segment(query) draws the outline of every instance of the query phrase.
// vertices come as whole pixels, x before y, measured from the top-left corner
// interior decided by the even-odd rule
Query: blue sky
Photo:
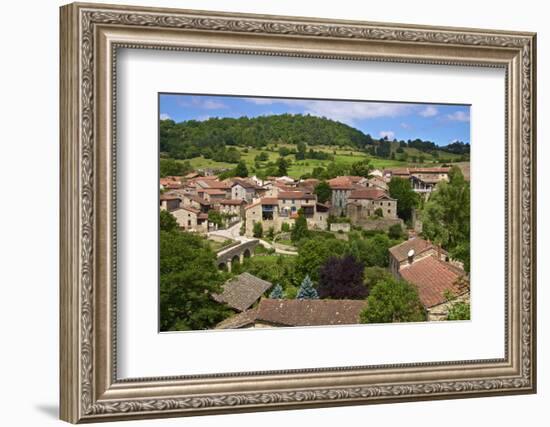
[[[405,140],[419,138],[432,141],[439,145],[446,145],[457,140],[470,143],[470,107],[462,105],[400,103],[380,102],[323,100],[276,98],[267,98],[197,95],[160,94],[160,120],[171,119],[177,122],[189,120],[206,120],[213,117],[230,117],[235,118],[288,113],[293,114],[309,114],[321,117],[325,117],[345,123],[377,138],[386,136],[390,139]]]

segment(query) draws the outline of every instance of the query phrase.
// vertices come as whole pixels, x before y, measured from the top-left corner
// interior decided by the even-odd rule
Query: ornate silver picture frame
[[[531,33],[360,22],[76,3],[61,7],[60,70],[61,199],[60,210],[60,417],[70,423],[302,408],[530,393],[536,392],[536,115],[536,35]],[[117,376],[116,283],[117,254],[116,213],[116,116],[117,50],[123,48],[308,58],[456,66],[498,67],[505,71],[505,177],[505,274],[505,327],[504,357],[499,359],[322,368],[151,378],[121,379]]]

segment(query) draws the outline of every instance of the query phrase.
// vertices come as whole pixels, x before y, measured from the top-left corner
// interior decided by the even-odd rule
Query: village
[[[160,201],[161,217],[169,213],[175,221],[179,232],[201,236],[215,252],[215,266],[225,279],[217,292],[210,292],[208,303],[224,306],[223,317],[210,328],[221,329],[302,326],[320,326],[384,322],[462,320],[468,319],[470,298],[469,269],[459,257],[453,257],[438,240],[425,237],[422,210],[441,185],[448,185],[452,173],[459,174],[462,180],[469,182],[469,167],[440,165],[378,169],[369,168],[367,176],[342,175],[326,180],[310,178],[298,179],[287,176],[272,176],[262,179],[256,176],[220,178],[217,171],[195,170],[183,176],[167,176],[160,178]],[[402,284],[404,294],[411,293],[403,313],[389,312],[387,307],[376,305],[386,297],[379,282]],[[406,196],[392,197],[392,189],[404,187],[416,200],[406,216],[399,213]],[[311,261],[313,254],[324,251],[317,259]]]

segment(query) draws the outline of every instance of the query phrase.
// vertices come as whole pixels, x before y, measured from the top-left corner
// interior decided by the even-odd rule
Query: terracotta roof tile
[[[430,242],[418,237],[415,237],[404,242],[398,245],[394,246],[389,249],[390,253],[400,262],[405,260],[408,258],[408,254],[411,249],[413,249],[415,253],[415,257],[419,255],[423,252],[430,249],[435,248],[435,246]]]
[[[447,301],[445,297],[446,292],[450,291],[456,296],[460,295],[460,289],[456,282],[458,278],[464,275],[464,272],[446,262],[438,260],[435,256],[428,256],[407,266],[402,268],[399,273],[403,279],[412,284],[417,288],[420,300],[423,305],[428,308],[441,304]]]
[[[362,189],[356,189],[352,191],[349,196],[349,199],[359,199],[376,200],[384,198],[390,199],[386,192],[380,189],[374,188],[366,188]]]
[[[284,199],[297,200],[295,199],[309,200],[313,200],[316,198],[315,195],[301,191],[280,191],[277,196],[279,200]]]

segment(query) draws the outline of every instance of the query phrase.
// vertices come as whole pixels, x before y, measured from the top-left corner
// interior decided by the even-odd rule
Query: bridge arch
[[[219,269],[222,270],[231,271],[231,266],[239,263],[243,263],[245,258],[253,257],[255,248],[259,244],[259,240],[255,239],[239,243],[228,248],[220,250],[217,254],[217,264]]]

